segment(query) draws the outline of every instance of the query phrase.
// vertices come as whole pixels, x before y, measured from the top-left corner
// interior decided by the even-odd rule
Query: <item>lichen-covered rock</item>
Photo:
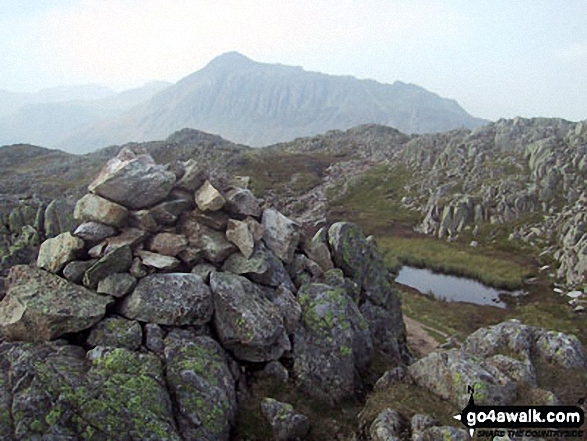
[[[128,223],[130,227],[137,228],[147,232],[153,233],[157,232],[161,227],[157,223],[154,217],[149,210],[139,210],[137,211],[130,211],[128,217]]]
[[[381,350],[391,353],[401,358],[405,361],[410,361],[411,357],[406,345],[406,335],[399,294],[389,279],[386,266],[374,245],[369,243],[356,225],[345,222],[339,222],[332,225],[328,231],[328,236],[333,259],[338,268],[342,269],[345,275],[358,285],[360,289],[360,295],[356,302],[361,305],[361,312],[368,322],[372,332],[375,346]]]
[[[98,283],[97,290],[98,293],[110,295],[117,298],[123,297],[132,291],[135,287],[137,283],[137,279],[128,273],[118,273],[107,276]]]
[[[115,227],[120,227],[124,224],[128,216],[128,211],[125,207],[94,194],[87,194],[77,201],[74,212],[74,219],[86,222],[96,222],[106,224]]]
[[[265,229],[263,240],[270,250],[285,263],[289,263],[293,261],[295,251],[298,245],[300,238],[300,226],[295,222],[274,209],[267,209],[263,211],[262,224]]]
[[[260,242],[255,248],[253,255],[248,260],[240,253],[234,253],[225,261],[222,270],[239,275],[245,275],[253,281],[267,286],[276,287],[283,284],[291,290],[295,289],[294,285],[288,273],[279,259]]]
[[[505,375],[520,385],[524,384],[531,387],[536,387],[537,384],[536,375],[533,365],[528,358],[523,361],[512,358],[501,354],[497,354],[487,359],[487,362],[492,364]]]
[[[369,434],[372,441],[401,441],[401,436],[403,421],[401,414],[396,410],[389,408],[387,408],[380,412],[371,425],[369,430]]]
[[[98,243],[109,237],[116,235],[117,232],[116,229],[109,225],[104,224],[97,222],[85,222],[78,226],[74,233],[74,235],[90,243]]]
[[[96,289],[100,281],[109,275],[117,273],[123,273],[128,271],[132,263],[132,252],[129,246],[125,246],[118,248],[102,257],[85,272],[83,279],[84,286],[91,289]]]
[[[410,375],[416,384],[443,398],[463,407],[467,405],[469,398],[467,386],[475,386],[474,397],[476,404],[509,405],[516,397],[517,385],[514,381],[505,375],[492,364],[472,357],[454,349],[443,352],[434,352],[410,365],[408,369]]]
[[[125,298],[119,306],[119,312],[125,317],[151,323],[180,326],[187,325],[200,325],[210,321],[213,313],[210,289],[199,276],[193,274],[177,273],[154,274],[141,279],[133,292]]]
[[[144,327],[145,342],[145,346],[151,351],[157,354],[162,355],[165,348],[164,341],[165,333],[159,325],[155,324],[147,323]]]
[[[143,337],[142,333],[142,329],[140,325],[137,321],[128,320],[121,317],[108,317],[97,324],[93,327],[87,340],[88,344],[93,347],[98,346],[103,346],[125,348],[135,351],[141,346]]]
[[[163,166],[155,164],[154,160],[149,155],[137,155],[126,148],[121,150],[117,157],[110,160],[101,171],[98,176],[88,187],[90,192],[134,210],[150,207],[161,201],[169,194],[175,183],[175,175]]]
[[[226,201],[224,197],[220,193],[210,182],[206,180],[204,184],[196,191],[195,196],[195,201],[199,209],[203,211],[217,211],[221,209],[224,205]]]
[[[209,283],[211,273],[216,271],[216,267],[215,267],[211,264],[207,263],[203,263],[197,265],[192,268],[191,273],[194,274],[198,275],[202,278],[205,283]]]
[[[288,338],[279,309],[266,298],[260,288],[243,277],[227,273],[214,272],[210,277],[210,285],[213,293],[214,309],[214,324],[220,340],[224,348],[231,351],[237,359],[254,362],[277,360],[287,351],[291,349],[291,344]]]
[[[538,337],[536,341],[535,348],[536,354],[541,357],[566,369],[585,369],[587,365],[586,360],[585,353],[582,345],[576,336],[552,331],[543,331],[538,333]]]
[[[72,236],[69,232],[64,232],[53,238],[47,240],[41,244],[37,260],[37,266],[53,273],[58,273],[64,268],[66,264],[76,259],[83,250],[85,245],[83,240],[77,237]]]
[[[255,244],[253,236],[248,227],[247,223],[231,219],[228,222],[226,232],[226,238],[231,242],[236,245],[246,259],[249,259],[253,253]]]
[[[41,341],[51,340],[67,333],[80,331],[89,328],[100,320],[105,314],[107,305],[111,303],[110,297],[100,295],[39,269],[22,265],[11,268],[7,281],[8,289],[6,296],[0,304],[0,332],[6,340]]]
[[[295,345],[294,350],[295,361],[293,371],[302,388],[311,395],[333,401],[352,395],[361,382],[360,374],[370,361],[373,347],[369,326],[356,305],[343,288],[314,283],[303,286],[298,293],[298,300],[302,308],[302,321],[294,336]]]
[[[518,320],[512,319],[487,328],[481,328],[470,335],[462,345],[462,350],[470,354],[484,357],[488,357],[497,354],[515,354],[523,358],[529,358],[533,347],[535,336],[535,328],[523,324]]]
[[[235,385],[235,380],[230,370],[228,356],[216,342],[208,337],[196,337],[174,330],[165,339],[166,380],[175,405],[175,414],[181,436],[186,440],[229,441],[230,431],[235,420],[237,408]]]
[[[310,429],[310,420],[304,415],[296,413],[292,405],[288,403],[283,403],[271,398],[264,398],[261,403],[261,410],[263,415],[271,427],[274,441],[288,441],[303,440],[308,436]]]
[[[410,421],[411,429],[413,438],[419,433],[437,424],[437,420],[431,415],[425,414],[415,414]]]

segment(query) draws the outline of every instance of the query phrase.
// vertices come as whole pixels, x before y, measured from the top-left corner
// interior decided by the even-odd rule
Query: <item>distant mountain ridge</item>
[[[164,82],[151,82],[140,87],[118,92],[103,86],[93,85],[66,86],[46,89],[33,93],[18,93],[0,90],[0,145],[19,143],[36,144],[55,148],[58,143],[78,130],[118,115],[147,100],[171,84]]]
[[[394,127],[405,133],[426,133],[443,131],[461,127],[474,128],[487,122],[471,116],[454,100],[446,99],[415,85],[396,82],[390,85],[370,80],[361,80],[348,76],[335,76],[306,71],[299,67],[256,62],[236,52],[230,52],[214,59],[204,68],[188,76],[122,115],[79,131],[56,146],[71,151],[90,151],[107,145],[164,138],[175,131],[186,127],[217,134],[234,142],[257,146],[292,140],[297,137],[313,135],[334,129],[344,130],[360,124],[375,123]]]

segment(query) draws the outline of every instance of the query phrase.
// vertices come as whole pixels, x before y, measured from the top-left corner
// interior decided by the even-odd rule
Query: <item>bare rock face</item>
[[[178,326],[189,325],[201,325],[210,321],[212,317],[212,301],[210,289],[203,281],[201,277],[194,274],[175,273],[167,274],[154,274],[141,279],[133,292],[125,298],[119,307],[119,313],[128,318],[150,323]]]
[[[123,149],[116,158],[109,161],[99,175],[88,187],[91,192],[95,194],[134,210],[150,207],[163,200],[172,189],[176,179],[175,174],[166,170],[163,166],[155,164],[154,160],[149,155],[138,155],[127,149]]]
[[[6,297],[0,304],[0,331],[6,340],[41,341],[52,340],[66,333],[77,332],[88,328],[101,320],[105,313],[107,305],[111,303],[112,299],[95,293],[42,270],[22,265],[18,265],[12,268],[8,277],[9,287]]]
[[[77,237],[72,236],[69,232],[59,234],[59,235],[51,239],[46,240],[40,247],[37,262],[37,266],[53,273],[58,273],[64,268],[66,264],[76,259],[79,254],[83,251],[85,245],[83,240]]]
[[[291,350],[291,344],[288,338],[280,311],[265,297],[260,289],[246,278],[228,273],[215,272],[210,275],[210,285],[213,293],[214,309],[214,324],[222,345],[227,349],[233,352],[236,358],[244,361],[259,362],[277,360],[287,351]]]

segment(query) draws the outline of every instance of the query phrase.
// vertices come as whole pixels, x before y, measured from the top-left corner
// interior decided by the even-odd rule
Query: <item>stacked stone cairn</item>
[[[240,386],[249,371],[270,368],[314,397],[334,402],[354,394],[376,349],[407,361],[406,339],[399,298],[373,240],[365,238],[354,224],[340,222],[307,236],[300,225],[271,207],[263,207],[247,186],[247,178],[208,177],[195,161],[158,166],[150,156],[125,149],[109,161],[74,208],[79,227],[47,240],[41,245],[36,266],[13,266],[7,279],[7,295],[0,304],[0,439],[117,439],[228,440],[234,427]],[[265,399],[263,412],[282,426],[274,428],[276,439],[288,439],[287,428],[299,438],[309,431],[308,421],[285,404]]]

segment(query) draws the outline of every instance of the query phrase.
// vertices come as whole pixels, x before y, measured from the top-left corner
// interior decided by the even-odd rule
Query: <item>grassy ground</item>
[[[394,222],[399,222],[412,224],[418,221],[420,214],[415,211],[406,209],[400,202],[402,198],[407,195],[403,187],[411,177],[411,171],[404,166],[398,165],[392,168],[385,166],[376,166],[367,172],[353,185],[349,189],[345,195],[330,202],[331,211],[329,217],[333,220],[344,219],[358,224],[366,234],[375,234],[379,236],[385,235],[393,226]]]
[[[274,152],[261,155],[251,151],[245,155],[235,173],[251,177],[251,189],[257,197],[264,197],[269,189],[273,190],[278,194],[300,194],[310,190],[320,183],[325,170],[333,163],[341,159],[334,156],[321,155],[293,154]]]
[[[535,270],[529,264],[523,264],[502,252],[492,251],[485,251],[479,248],[473,248],[462,243],[450,243],[429,237],[419,236],[406,237],[386,236],[376,239],[383,253],[389,266],[396,269],[403,264],[419,267],[425,267],[444,273],[474,278],[490,286],[507,289],[517,289],[521,287],[525,279],[533,275]]]

